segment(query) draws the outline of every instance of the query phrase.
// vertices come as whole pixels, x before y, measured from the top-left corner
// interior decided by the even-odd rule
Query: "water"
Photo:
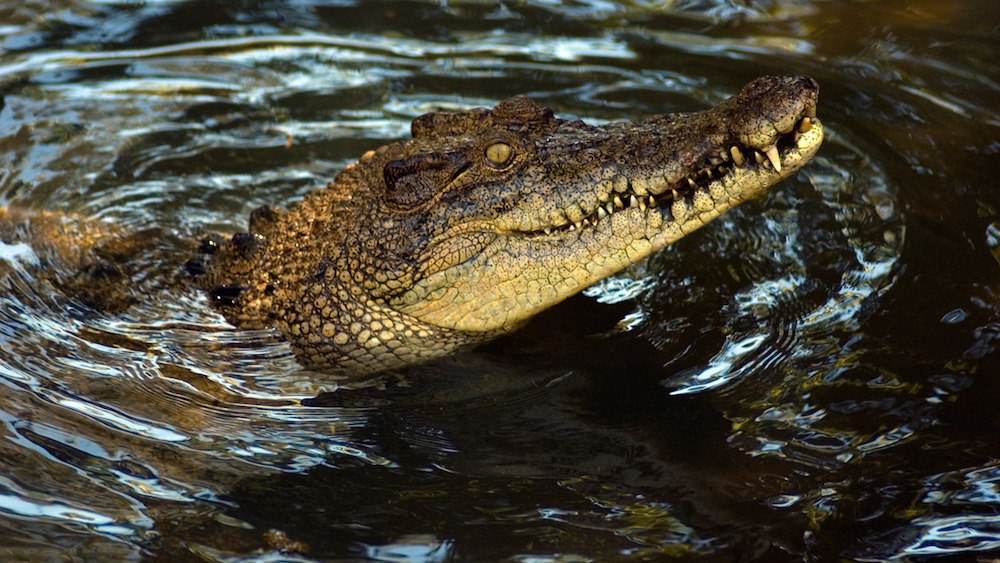
[[[11,3],[0,7],[0,80],[6,96],[0,115],[0,202],[98,220],[157,242],[158,252],[129,264],[152,284],[136,305],[110,316],[67,301],[37,265],[73,272],[43,247],[0,245],[0,559],[36,561],[522,561],[988,561],[1000,556],[1000,384],[1000,193],[997,188],[1000,11],[984,0],[560,3],[284,2]],[[323,184],[363,152],[407,135],[409,120],[430,109],[484,106],[522,92],[568,116],[599,122],[706,108],[760,74],[807,73],[821,82],[820,113],[829,135],[817,158],[798,175],[690,237],[542,315],[524,330],[471,352],[363,381],[301,370],[286,346],[267,331],[233,332],[196,291],[172,284],[171,273],[203,233],[241,230],[251,209],[265,203],[287,205]],[[299,403],[320,393],[322,408]]]

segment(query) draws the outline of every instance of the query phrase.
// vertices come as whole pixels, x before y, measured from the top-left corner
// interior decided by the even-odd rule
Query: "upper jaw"
[[[659,210],[664,222],[683,221],[686,215],[723,206],[727,209],[795,172],[812,157],[822,140],[824,128],[816,118],[818,86],[808,77],[765,77],[745,87],[740,94],[705,112],[675,116],[657,116],[641,124],[672,128],[685,144],[658,168],[642,162],[637,166],[624,165],[615,173],[590,186],[581,181],[580,196],[561,209],[550,209],[533,217],[523,214],[504,234],[517,236],[546,237],[574,232],[596,224],[621,211],[637,209],[644,214],[649,208]],[[774,80],[770,91],[751,93],[776,98],[771,105],[754,112],[745,107],[759,100],[747,100],[747,93],[766,80]],[[626,162],[632,156],[625,150],[619,158]],[[626,147],[627,141],[617,140]]]
[[[791,131],[776,137],[774,142],[762,147],[735,144],[713,148],[699,165],[688,168],[679,180],[668,180],[661,174],[646,175],[622,173],[603,181],[594,188],[595,195],[563,210],[566,220],[546,222],[535,228],[512,230],[506,234],[533,237],[550,236],[582,230],[603,221],[613,214],[634,209],[644,213],[648,210],[657,209],[666,221],[680,221],[691,212],[708,210],[726,201],[732,201],[730,207],[794,173],[812,156],[822,139],[822,125],[813,113],[800,117]]]

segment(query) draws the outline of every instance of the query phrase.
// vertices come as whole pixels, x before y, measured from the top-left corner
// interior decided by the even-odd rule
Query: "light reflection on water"
[[[936,22],[920,34],[951,40],[954,14],[942,7],[777,1],[755,3],[529,3],[506,7],[386,2],[366,9],[294,2],[224,21],[173,29],[159,17],[202,4],[97,2],[36,14],[0,29],[5,104],[0,114],[0,201],[73,213],[151,233],[171,256],[185,256],[201,232],[242,229],[248,212],[262,203],[290,203],[323,184],[360,153],[408,133],[410,119],[432,109],[484,106],[521,91],[593,123],[706,107],[760,73],[807,71],[822,82],[821,115],[831,134],[821,155],[795,179],[654,258],[588,290],[581,319],[565,308],[552,312],[550,325],[581,323],[583,334],[527,336],[436,364],[360,382],[302,370],[271,331],[232,331],[198,293],[163,282],[125,313],[107,316],[68,302],[38,268],[52,257],[21,243],[0,244],[0,421],[0,553],[38,555],[54,544],[90,560],[138,558],[140,552],[194,555],[217,561],[303,561],[350,557],[381,561],[509,560],[576,561],[662,557],[693,559],[758,554],[757,560],[886,560],[1000,549],[995,463],[970,460],[996,451],[998,441],[972,427],[961,439],[983,441],[963,451],[938,434],[950,409],[995,369],[997,276],[933,269],[951,253],[995,268],[998,200],[983,188],[976,155],[995,154],[997,79],[974,40],[926,49],[906,21]],[[259,539],[269,526],[309,540],[314,555],[283,553]],[[931,343],[909,344],[902,311],[929,311]],[[325,390],[341,402],[324,409],[298,403]],[[889,32],[846,23],[865,10]],[[163,275],[153,256],[143,274]],[[613,305],[617,319],[599,321]]]

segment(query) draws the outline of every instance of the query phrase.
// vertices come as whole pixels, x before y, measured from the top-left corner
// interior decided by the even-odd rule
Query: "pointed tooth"
[[[613,202],[616,208],[624,208],[624,204],[620,198],[616,195],[613,199]]]
[[[590,225],[591,223],[587,218],[583,218],[580,223],[583,225]],[[582,226],[581,227],[582,229]]]
[[[805,133],[811,130],[812,126],[811,119],[808,117],[804,117],[800,123],[797,130],[801,133]]]
[[[656,202],[654,197],[653,196],[649,196],[647,205],[651,208],[656,207]]]
[[[697,186],[693,180],[689,177],[688,176],[687,180],[689,187],[691,187],[693,189],[697,189]]]
[[[675,202],[676,201],[680,199],[679,195],[676,189],[673,189],[671,190],[672,198]]]
[[[781,164],[780,157],[776,145],[772,145],[765,150],[766,156],[774,168],[776,172],[781,172]]]
[[[604,219],[608,214],[608,212],[602,207],[598,207],[597,214],[598,220]]]
[[[761,152],[757,151],[754,151],[754,157],[757,164],[763,164],[764,160],[764,156]]]
[[[546,235],[550,235],[551,233],[551,229],[549,228],[544,228],[543,231]]]
[[[734,161],[737,166],[743,166],[745,162],[745,159],[742,153],[736,146],[732,146],[730,150],[731,155]]]
[[[612,202],[608,202],[604,207],[604,208],[608,214],[613,213],[614,209],[614,205]]]
[[[645,212],[646,210],[646,203],[644,199],[640,199],[639,202],[639,207],[641,211]]]
[[[631,195],[630,198],[630,207],[634,208],[639,206],[638,205],[638,201],[635,195]]]
[[[577,228],[575,223],[570,225],[568,229],[569,231],[573,231]]]

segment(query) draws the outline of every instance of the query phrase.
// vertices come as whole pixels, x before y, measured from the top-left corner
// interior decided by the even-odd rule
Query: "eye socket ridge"
[[[456,165],[454,155],[433,153],[418,155],[389,163],[383,170],[383,176],[386,188],[385,199],[391,206],[398,210],[410,210],[430,201],[452,177],[453,169]]]

